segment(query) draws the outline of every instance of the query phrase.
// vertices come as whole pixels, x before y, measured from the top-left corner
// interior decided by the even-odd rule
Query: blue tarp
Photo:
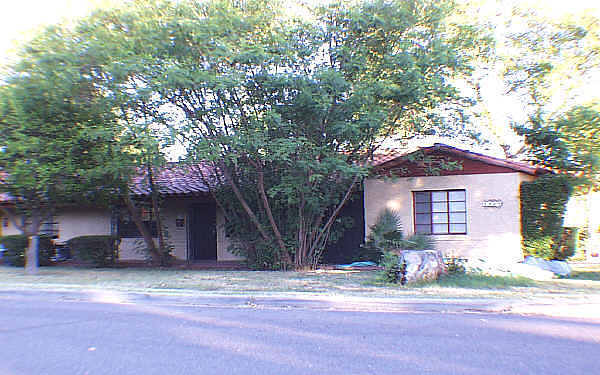
[[[363,267],[372,267],[377,265],[376,263],[368,261],[365,261],[361,262],[354,262],[350,264],[346,264],[336,265],[337,268],[344,268]]]

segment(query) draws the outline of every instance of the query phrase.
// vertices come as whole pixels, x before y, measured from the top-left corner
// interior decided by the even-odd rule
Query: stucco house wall
[[[63,210],[52,220],[58,224],[58,235],[57,242],[65,242],[74,237],[88,235],[111,235],[111,212],[107,209],[85,208]],[[188,260],[188,215],[190,200],[182,198],[183,199],[169,199],[162,208],[163,220],[166,230],[168,243],[173,247],[173,255],[179,260]],[[217,221],[217,261],[237,261],[244,259],[231,253],[228,250],[230,242],[226,235],[224,228],[224,218],[222,212],[217,209],[216,217]],[[119,259],[127,261],[140,261],[145,259],[146,255],[143,250],[145,246],[143,239],[139,238],[122,238],[119,248]],[[1,229],[0,235],[17,235],[22,233],[9,221],[0,220]],[[185,225],[181,228],[176,227],[176,220],[183,218]]]
[[[404,233],[409,236],[415,232],[413,192],[420,191],[462,189],[466,190],[467,234],[454,234],[432,235],[438,249],[446,255],[468,258],[485,258],[491,261],[505,263],[522,260],[520,221],[520,205],[519,190],[520,182],[534,178],[518,171],[513,173],[500,173],[440,176],[403,177],[387,179],[370,178],[366,180],[364,188],[365,194],[365,230],[367,234],[382,210],[388,208],[397,212],[401,217]],[[483,207],[482,202],[488,200],[502,200],[502,207]]]
[[[171,199],[165,203],[162,210],[163,218],[163,224],[166,229],[168,244],[173,247],[173,255],[179,260],[188,260],[188,252],[189,208],[190,202],[185,199]],[[217,261],[235,261],[244,259],[228,252],[229,240],[225,234],[224,225],[224,219],[221,211],[218,208],[216,213],[217,227]],[[143,251],[145,245],[142,238],[124,238],[121,240],[119,258],[122,260],[145,260],[145,255]],[[181,228],[177,228],[175,220],[183,218],[185,225]]]

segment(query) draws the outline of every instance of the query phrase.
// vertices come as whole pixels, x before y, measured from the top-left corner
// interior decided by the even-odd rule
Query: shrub
[[[434,249],[435,245],[433,238],[431,236],[420,234],[415,234],[402,240],[399,245],[400,249],[413,250],[430,250]]]
[[[358,256],[360,261],[367,260],[378,262],[382,259],[383,253],[392,249],[401,247],[403,236],[401,226],[400,218],[398,214],[388,209],[384,209],[379,215],[375,223],[370,228],[370,232],[367,241]]]
[[[562,260],[572,255],[575,250],[575,235],[572,230],[563,228],[563,222],[566,205],[572,190],[568,177],[564,176],[548,175],[531,182],[523,182],[520,187],[521,207],[521,222],[524,254],[538,257],[549,260],[557,259]]]
[[[381,265],[383,266],[382,277],[383,281],[390,283],[399,283],[402,285],[406,285],[406,264],[404,261],[401,265],[399,262],[400,257],[396,254],[385,250],[381,259]]]
[[[17,267],[23,267],[25,264],[25,253],[28,246],[28,237],[24,235],[11,235],[0,237],[0,243],[4,246],[6,250],[3,257],[6,264]],[[54,255],[54,245],[51,238],[47,236],[39,236],[39,245],[38,262],[40,266],[49,266],[52,262],[51,260]]]
[[[102,235],[91,235],[87,236],[82,236],[73,238],[67,241],[67,243],[75,259],[85,262],[97,267],[105,267],[114,264],[117,258],[118,242],[114,236]]]
[[[449,257],[451,258],[445,258],[444,261],[446,267],[446,271],[448,275],[461,275],[466,274],[465,259],[453,257]]]
[[[562,232],[560,236],[546,236],[538,238],[526,240],[524,242],[524,254],[548,260],[564,260],[574,255],[576,248],[577,236],[577,232],[571,228],[563,228]]]

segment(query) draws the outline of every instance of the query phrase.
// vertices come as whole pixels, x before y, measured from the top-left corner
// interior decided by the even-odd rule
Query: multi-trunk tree
[[[134,71],[130,94],[144,102],[145,113],[156,115],[166,110],[176,113],[177,123],[167,122],[187,144],[189,161],[210,164],[214,172],[206,178],[227,221],[227,230],[239,252],[254,260],[258,267],[303,268],[316,266],[341,209],[368,173],[368,159],[386,137],[393,134],[408,137],[428,131],[440,124],[441,106],[462,102],[450,79],[456,74],[468,72],[471,53],[476,43],[470,29],[449,23],[447,16],[453,11],[449,3],[433,1],[368,1],[349,4],[338,3],[312,10],[311,16],[303,20],[295,19],[285,12],[284,3],[262,0],[240,2],[224,1],[135,2],[133,8],[98,15],[97,32],[110,33],[116,43],[132,47],[123,64]]]
[[[235,248],[261,268],[315,268],[338,220],[339,212],[367,175],[369,159],[385,139],[393,135],[404,139],[442,127],[450,109],[468,105],[452,84],[452,78],[469,73],[474,52],[482,50],[473,28],[451,22],[452,3],[428,0],[336,2],[304,12],[309,16],[299,20],[286,9],[284,2],[263,0],[161,1],[133,1],[123,8],[98,12],[78,24],[72,56],[85,56],[85,61],[66,64],[74,75],[65,82],[87,82],[97,95],[85,96],[94,114],[107,116],[85,122],[72,120],[83,109],[61,110],[62,121],[56,124],[66,129],[81,123],[83,129],[116,125],[119,131],[108,136],[118,140],[121,153],[139,123],[165,125],[188,146],[188,161],[208,166],[205,179],[226,219],[226,229]],[[78,172],[64,168],[64,175],[87,176],[82,163],[66,158],[56,162],[80,167]],[[49,94],[59,103],[74,89],[67,87]],[[49,79],[34,97],[42,99],[55,83]],[[42,191],[43,201],[59,202],[61,198]],[[22,177],[17,170],[6,171],[16,183]],[[39,80],[56,73],[50,70],[39,74]],[[53,117],[36,115],[53,125]],[[152,161],[145,170],[153,176]],[[38,186],[52,186],[47,179]],[[31,79],[20,74],[13,79]],[[50,124],[41,127],[52,133]],[[76,134],[66,138],[77,141]],[[85,154],[96,155],[94,149]]]

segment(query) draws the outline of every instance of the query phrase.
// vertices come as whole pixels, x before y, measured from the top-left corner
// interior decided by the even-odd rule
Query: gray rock
[[[566,261],[562,261],[554,260],[550,261],[535,257],[529,256],[525,258],[523,263],[526,264],[537,267],[543,270],[549,271],[555,274],[562,276],[569,276],[571,272],[571,268]]]
[[[511,276],[519,276],[527,278],[538,281],[543,281],[552,280],[554,277],[554,273],[550,271],[542,269],[534,265],[522,263],[517,263],[512,265],[511,270]]]
[[[400,266],[404,261],[406,264],[406,279],[407,283],[411,283],[419,281],[428,281],[435,280],[446,271],[441,252],[433,250],[398,250],[396,251],[400,258],[399,261]]]

